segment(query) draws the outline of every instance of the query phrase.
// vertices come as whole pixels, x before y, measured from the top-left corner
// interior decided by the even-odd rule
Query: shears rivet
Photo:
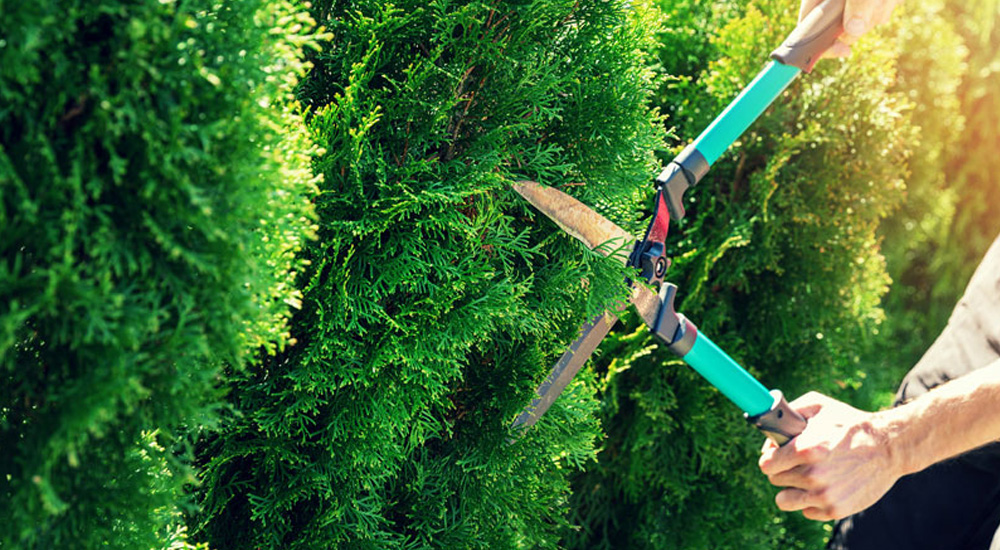
[[[667,268],[665,259],[661,257],[662,258],[658,258],[656,265],[656,277],[662,277],[665,273]]]

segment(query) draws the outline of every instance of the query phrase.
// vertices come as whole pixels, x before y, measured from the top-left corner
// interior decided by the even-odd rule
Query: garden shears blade
[[[618,258],[623,265],[629,262],[637,240],[629,233],[576,199],[558,190],[530,181],[519,181],[513,185],[514,190],[555,223],[565,232],[604,256]],[[608,311],[583,325],[580,336],[571,344],[536,391],[536,396],[530,405],[523,410],[514,422],[515,426],[531,426],[544,414],[591,355],[616,322],[617,318],[613,312]],[[633,285],[631,301],[648,324],[653,321],[660,305],[658,296],[643,285]]]

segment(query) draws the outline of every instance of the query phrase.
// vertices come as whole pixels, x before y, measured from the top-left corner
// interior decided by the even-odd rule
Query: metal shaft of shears
[[[536,396],[528,407],[523,410],[514,421],[514,426],[522,426],[529,427],[535,424],[542,415],[546,412],[593,353],[618,319],[610,312],[606,312],[581,327],[581,335],[572,343],[570,347],[559,359],[549,374],[536,391]]]

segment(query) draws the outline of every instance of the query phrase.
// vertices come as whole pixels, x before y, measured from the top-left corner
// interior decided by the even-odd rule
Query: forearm
[[[804,431],[787,445],[779,447],[769,440],[763,448],[759,467],[774,485],[786,488],[775,497],[779,508],[789,511],[800,510],[810,519],[825,520],[842,518],[871,506],[887,492],[900,477],[922,470],[936,463],[1000,439],[1000,359],[992,364],[940,386],[909,403],[893,409],[876,413],[864,412],[817,393],[809,393],[791,403],[809,422]]]
[[[900,476],[915,473],[939,462],[1000,439],[1000,359],[987,366],[940,386],[909,403],[877,414],[876,424],[880,424],[887,436],[888,450]]]

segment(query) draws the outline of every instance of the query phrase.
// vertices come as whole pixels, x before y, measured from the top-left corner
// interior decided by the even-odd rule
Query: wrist
[[[888,469],[898,478],[917,472],[926,466],[919,463],[919,454],[915,448],[916,443],[913,439],[913,431],[910,426],[911,422],[909,407],[904,406],[877,412],[873,414],[872,423],[884,452]]]

